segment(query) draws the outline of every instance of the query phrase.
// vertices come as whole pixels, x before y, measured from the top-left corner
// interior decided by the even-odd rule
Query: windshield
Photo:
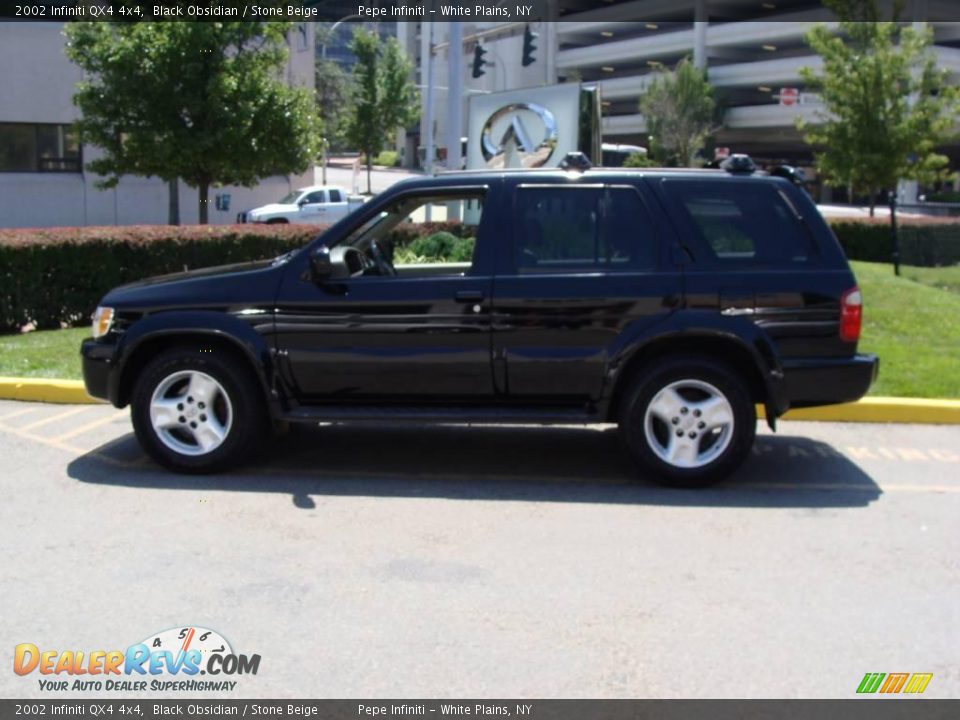
[[[297,190],[288,194],[279,200],[279,204],[294,204],[302,191],[301,190]]]

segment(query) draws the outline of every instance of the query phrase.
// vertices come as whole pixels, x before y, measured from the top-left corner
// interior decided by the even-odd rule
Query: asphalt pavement
[[[865,672],[934,673],[924,697],[958,697],[960,685],[960,426],[875,425],[784,422],[775,436],[762,428],[753,455],[737,475],[715,489],[670,491],[633,475],[612,428],[326,426],[299,430],[273,441],[257,461],[227,476],[187,477],[170,474],[145,459],[132,436],[127,412],[104,406],[64,406],[0,401],[1,642],[11,654],[16,643],[32,643],[43,649],[118,650],[160,631],[187,625],[215,629],[239,652],[262,656],[258,674],[242,676],[224,697],[657,697],[852,697]],[[0,697],[79,697],[40,689],[38,673],[18,677],[9,666],[0,676]]]

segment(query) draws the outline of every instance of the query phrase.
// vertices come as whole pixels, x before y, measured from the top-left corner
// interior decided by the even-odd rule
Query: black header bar
[[[262,20],[277,19],[312,22],[333,22],[347,18],[354,21],[422,22],[460,20],[466,22],[504,22],[543,21],[576,22],[565,18],[589,8],[582,3],[573,4],[564,0],[183,0],[122,0],[91,2],[80,0],[0,0],[0,20],[45,21],[95,20],[114,21],[141,21],[145,20],[184,21]],[[624,0],[605,0],[594,7],[608,10],[624,3],[616,21],[637,22],[692,21],[692,9],[686,5],[679,5],[676,12],[664,16],[663,4],[657,3],[656,17],[644,15],[645,2]],[[960,2],[953,2],[948,6],[941,3],[929,17],[916,16],[912,2],[906,5],[898,18],[902,22],[917,20],[960,20]],[[755,20],[776,21],[776,7],[765,12],[757,2]],[[710,15],[710,20],[727,19]],[[711,0],[707,1],[707,11],[711,10]],[[952,7],[955,11],[946,11],[943,7]]]
[[[196,699],[165,700],[121,699],[86,699],[0,700],[0,717],[11,720],[22,717],[151,720],[155,718],[278,718],[282,720],[409,720],[413,718],[449,718],[533,720],[741,720],[748,718],[767,720],[950,720],[960,716],[960,700],[872,698],[845,700],[721,700],[717,701],[695,700],[417,700],[218,700]]]

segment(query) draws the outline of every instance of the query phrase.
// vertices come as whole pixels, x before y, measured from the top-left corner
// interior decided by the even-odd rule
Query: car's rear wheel
[[[674,357],[658,363],[654,369],[642,373],[633,383],[620,409],[619,423],[623,440],[632,458],[641,470],[652,475],[659,483],[678,487],[702,487],[721,480],[739,467],[751,449],[755,437],[756,417],[755,406],[745,385],[739,376],[725,365],[704,359],[687,357]]]
[[[136,384],[132,400],[132,419],[137,438],[144,450],[157,462],[177,472],[204,473],[221,471],[239,462],[257,447],[268,429],[259,383],[250,369],[232,355],[214,349],[203,351],[183,348],[164,353],[145,366]]]

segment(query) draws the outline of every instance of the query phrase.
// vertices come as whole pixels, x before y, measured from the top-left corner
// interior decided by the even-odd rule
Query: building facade
[[[461,23],[463,38],[460,85],[465,107],[469,95],[576,81],[601,87],[603,142],[647,145],[646,125],[638,110],[638,98],[658,68],[673,66],[686,56],[705,70],[725,111],[715,142],[733,152],[745,152],[765,162],[810,165],[813,156],[796,128],[796,117],[814,120],[820,108],[816,96],[807,91],[799,73],[802,67],[819,68],[822,64],[805,42],[805,35],[816,23],[837,26],[837,18],[817,0],[616,0],[600,3],[577,0],[556,0],[547,4],[546,18],[529,23]],[[433,38],[434,56],[434,140],[441,145],[447,136],[445,105],[447,101],[450,23],[437,22],[430,24],[400,23],[398,35],[417,62],[419,85],[427,86],[426,58]],[[937,64],[949,72],[952,83],[960,83],[960,25],[956,0],[908,0],[901,17],[931,27]],[[536,32],[534,62],[525,67],[521,62],[526,27]],[[472,62],[477,42],[483,46],[484,74],[474,79]],[[422,147],[428,129],[422,118],[415,141]],[[947,147],[954,162],[960,160],[960,147]]]
[[[71,100],[76,84],[82,77],[81,70],[65,57],[63,23],[49,22],[0,22],[0,156],[0,227],[32,227],[145,224],[165,224],[168,220],[168,185],[160,179],[124,176],[117,187],[103,191],[95,186],[99,178],[83,166],[97,155],[97,148],[79,145],[71,127],[79,115]],[[255,188],[231,187],[211,188],[211,202],[216,195],[230,195],[230,210],[209,209],[210,224],[231,224],[240,210],[276,201],[294,188],[314,183],[313,170],[302,175],[266,178]],[[312,88],[314,84],[314,29],[310,23],[297,24],[287,40],[291,50],[284,75],[288,83]],[[198,222],[198,192],[180,182],[179,197],[181,223]]]

